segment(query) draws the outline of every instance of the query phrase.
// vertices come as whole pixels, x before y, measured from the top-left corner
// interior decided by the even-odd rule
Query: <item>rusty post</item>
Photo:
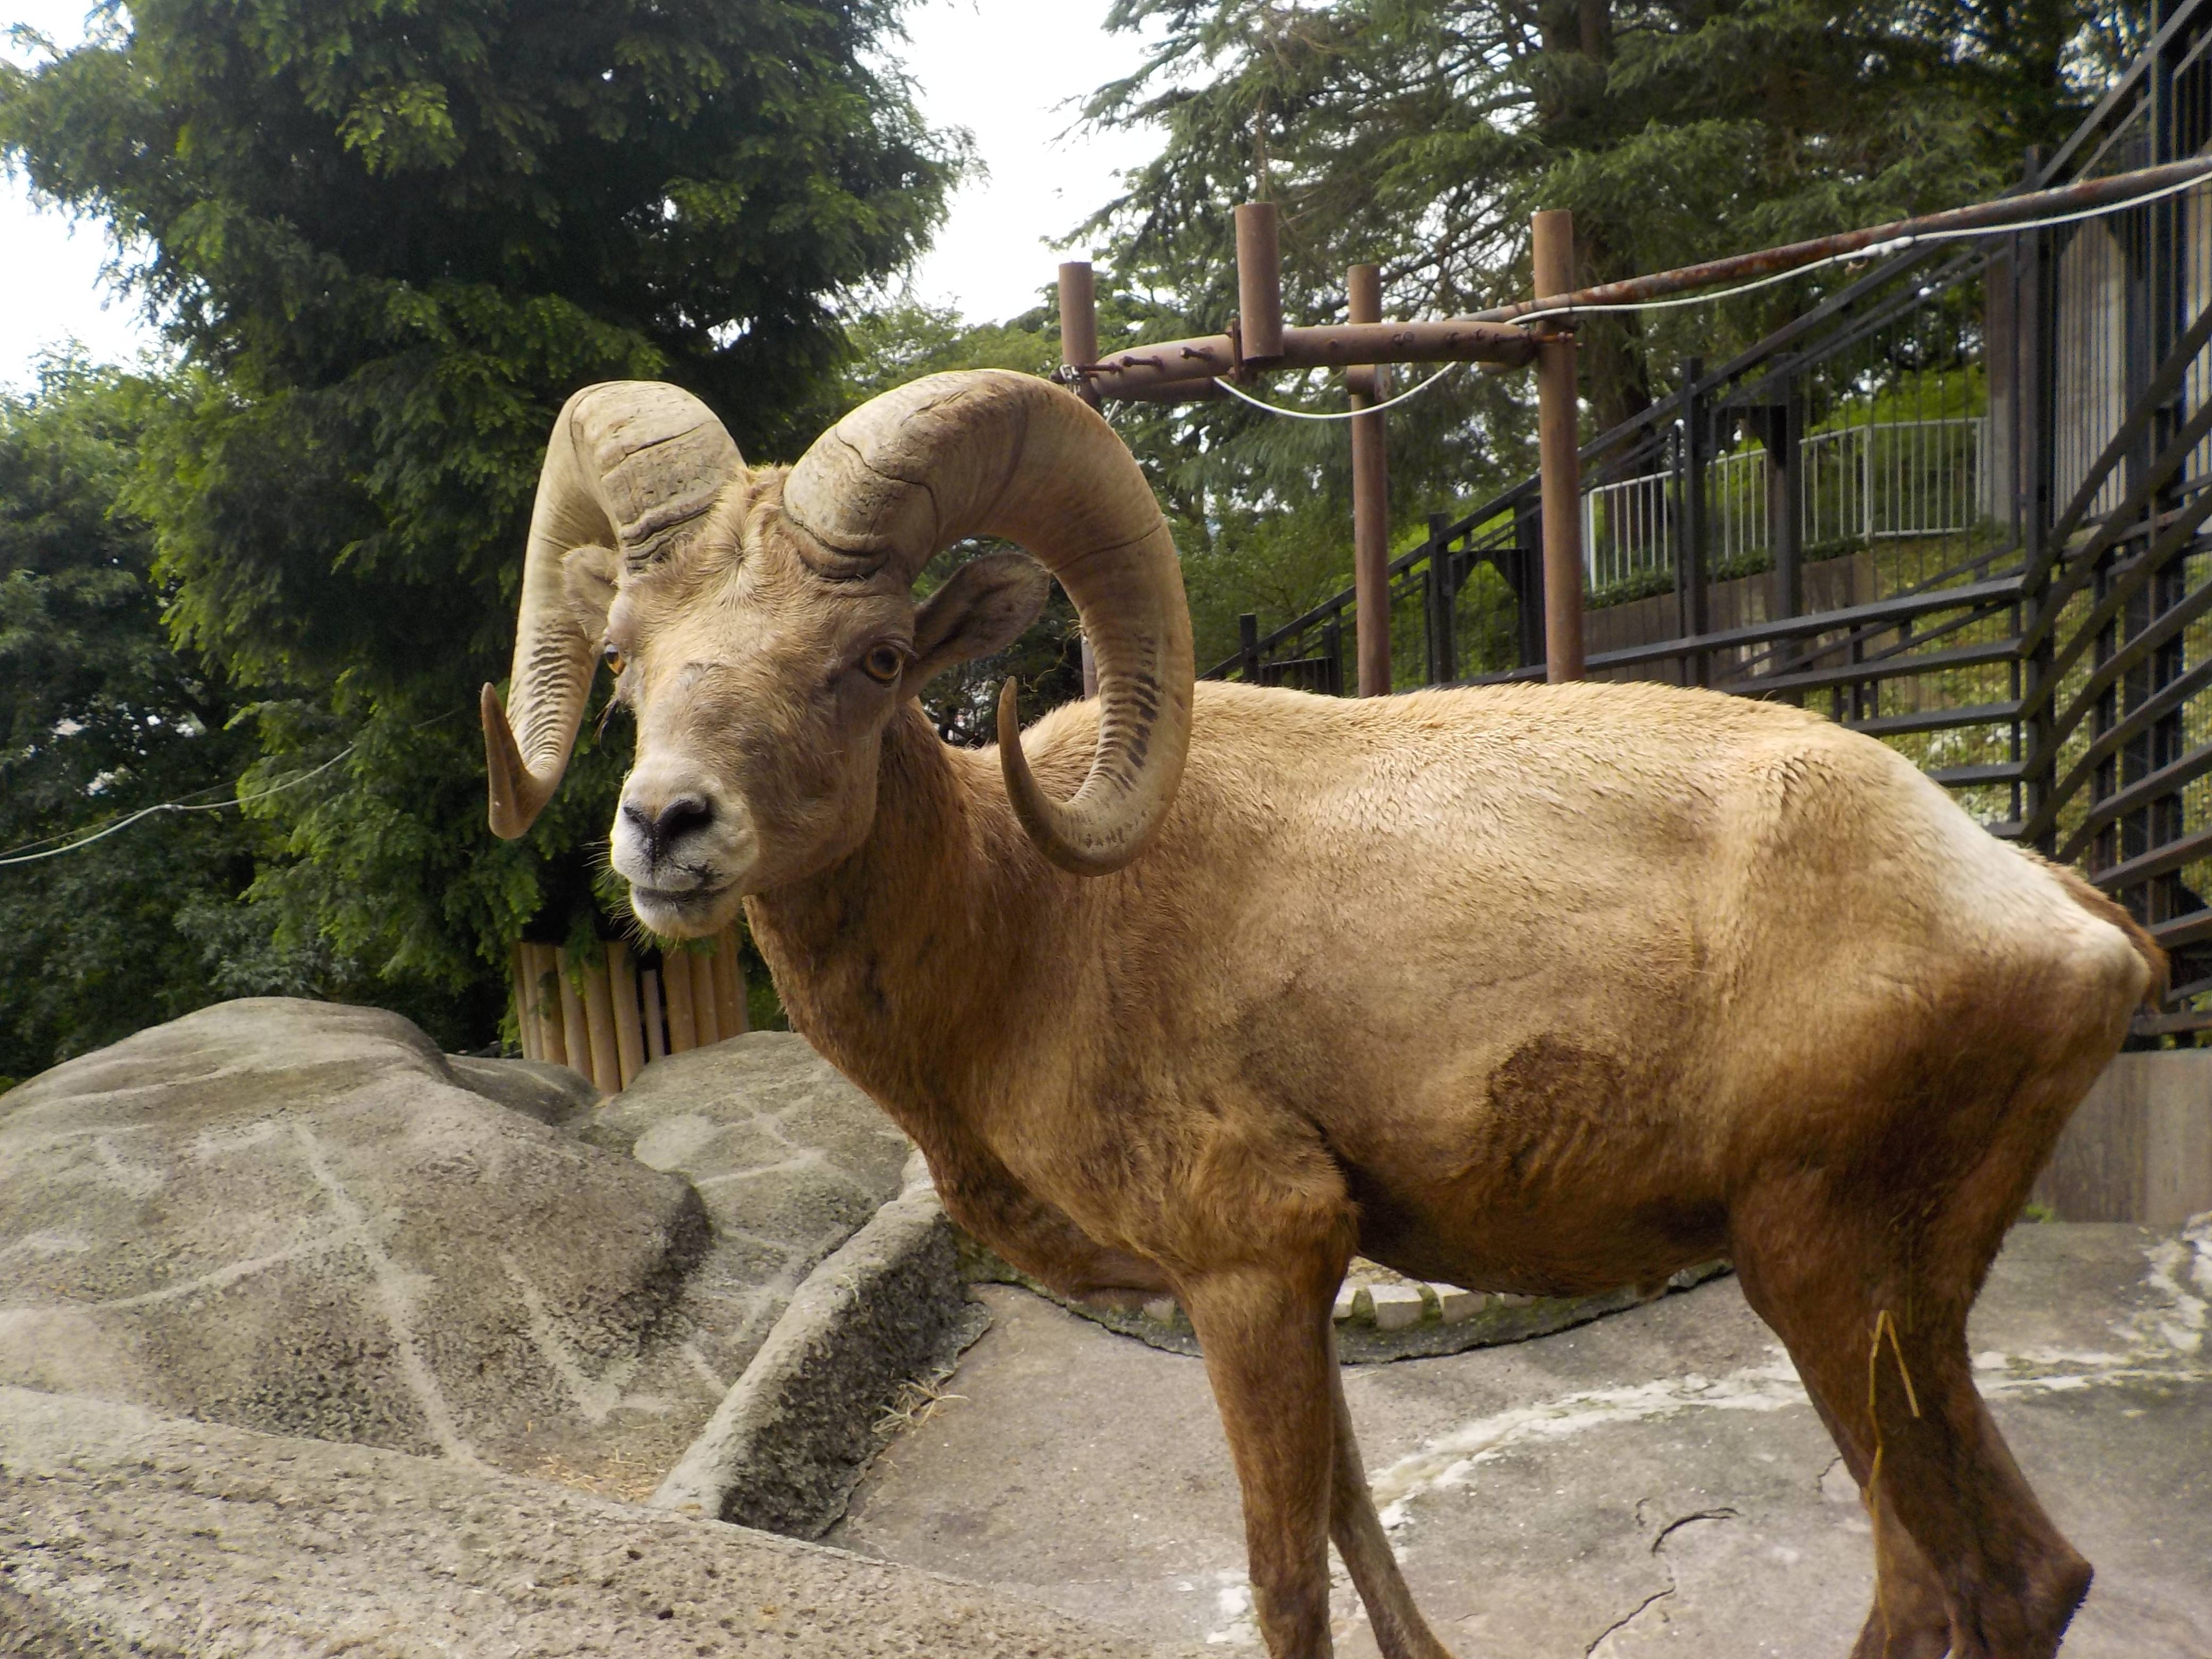
[[[1086,368],[1097,362],[1098,355],[1094,275],[1089,261],[1062,262],[1058,268],[1058,298],[1060,324],[1062,365],[1071,368]],[[1073,386],[1086,402],[1097,404],[1097,393],[1086,375],[1073,379]]]
[[[1537,365],[1547,679],[1554,684],[1583,678],[1583,660],[1581,494],[1579,486],[1576,343],[1571,329],[1550,328],[1539,351]],[[1570,292],[1573,283],[1573,232],[1569,210],[1537,211],[1532,217],[1534,285],[1538,301]]]
[[[1280,282],[1279,223],[1277,208],[1273,202],[1240,204],[1234,210],[1238,281],[1241,354],[1245,361],[1267,362],[1282,356],[1284,328]]]
[[[1386,415],[1368,412],[1351,421],[1353,511],[1357,687],[1359,696],[1382,696],[1391,690],[1390,614],[1388,576],[1389,522]],[[1353,325],[1381,321],[1380,271],[1376,264],[1352,264],[1348,274],[1349,319]],[[1347,372],[1352,408],[1361,410],[1388,398],[1387,369],[1378,365]]]

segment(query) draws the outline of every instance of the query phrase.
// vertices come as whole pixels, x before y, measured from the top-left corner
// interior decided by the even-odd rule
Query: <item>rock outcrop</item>
[[[372,1445],[549,1476],[626,1498],[649,1494],[740,1374],[806,1273],[896,1194],[907,1145],[875,1108],[794,1036],[763,1033],[656,1064],[619,1100],[605,1103],[567,1068],[447,1058],[405,1019],[381,1011],[272,998],[213,1006],[46,1073],[0,1100],[0,1382],[270,1432]]]

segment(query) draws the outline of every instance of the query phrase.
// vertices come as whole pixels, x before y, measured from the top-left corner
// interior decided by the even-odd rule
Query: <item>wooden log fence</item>
[[[672,948],[661,954],[658,965],[643,967],[623,941],[601,941],[580,954],[537,941],[520,941],[512,949],[511,963],[519,1037],[525,1058],[568,1065],[611,1095],[628,1086],[648,1062],[684,1052],[747,1031],[746,987],[734,926],[709,939]]]

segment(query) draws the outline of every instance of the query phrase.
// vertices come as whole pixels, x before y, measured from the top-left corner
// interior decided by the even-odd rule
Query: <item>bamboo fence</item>
[[[611,1095],[627,1086],[649,1061],[746,1032],[746,989],[734,926],[711,939],[668,949],[655,967],[643,967],[623,941],[599,941],[581,954],[542,943],[519,940],[512,949],[513,984],[524,1057],[568,1065]]]

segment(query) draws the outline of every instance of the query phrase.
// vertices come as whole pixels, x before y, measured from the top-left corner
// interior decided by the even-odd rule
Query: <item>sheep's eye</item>
[[[611,641],[605,645],[603,651],[603,659],[612,674],[619,678],[625,671],[626,660],[620,648]]]
[[[881,684],[889,684],[896,681],[904,671],[905,656],[896,647],[888,644],[879,644],[871,648],[862,659],[861,665],[865,672]]]

